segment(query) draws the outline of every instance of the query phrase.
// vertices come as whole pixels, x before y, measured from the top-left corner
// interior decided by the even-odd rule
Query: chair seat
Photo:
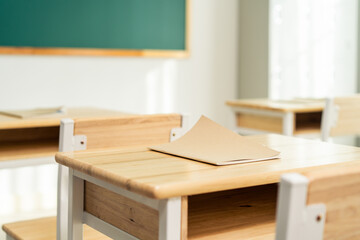
[[[33,220],[21,221],[13,223],[4,224],[2,228],[6,233],[8,235],[17,240],[56,240],[56,217],[49,217],[45,218],[35,219]],[[110,238],[88,226],[84,224],[84,240],[110,240]]]

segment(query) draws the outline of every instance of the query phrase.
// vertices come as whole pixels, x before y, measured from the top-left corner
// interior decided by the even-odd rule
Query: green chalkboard
[[[186,51],[187,0],[0,0],[0,47],[15,49],[40,48],[88,49],[117,50],[143,50]]]

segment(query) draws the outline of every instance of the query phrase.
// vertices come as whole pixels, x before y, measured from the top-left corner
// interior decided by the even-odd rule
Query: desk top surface
[[[233,107],[239,107],[257,109],[265,110],[269,110],[281,112],[312,112],[323,111],[325,102],[324,99],[303,99],[281,100],[259,99],[240,99],[238,100],[231,100],[226,102],[227,105]]]
[[[165,198],[205,193],[279,182],[280,175],[287,172],[307,173],[314,170],[339,164],[351,164],[360,159],[360,148],[333,144],[312,140],[276,135],[263,135],[259,136],[248,136],[248,138],[255,140],[281,152],[281,158],[273,160],[224,166],[216,166],[156,152],[151,151],[144,147],[121,149],[108,149],[93,151],[87,151],[60,153],[56,154],[56,161],[78,171],[134,192],[153,198]]]
[[[22,119],[24,118],[20,118],[9,116],[4,114],[0,114],[0,129],[8,129],[27,128],[44,127],[59,126],[61,118],[90,118],[103,117],[124,115],[126,114],[116,111],[108,110],[99,108],[89,107],[82,107],[80,108],[67,108],[66,114],[55,114],[52,116],[46,115],[48,116],[40,116],[28,118]]]

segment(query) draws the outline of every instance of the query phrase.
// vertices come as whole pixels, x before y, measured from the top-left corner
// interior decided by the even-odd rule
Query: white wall
[[[239,98],[268,98],[269,80],[268,82],[269,74],[269,24],[269,0],[239,0],[240,7],[239,26],[239,79],[238,94]]]
[[[173,112],[186,112],[195,114],[194,121],[199,114],[204,114],[229,127],[232,126],[232,114],[224,105],[225,100],[236,98],[237,72],[237,58],[238,0],[219,1],[215,0],[192,0],[191,27],[191,57],[187,59],[155,59],[112,57],[39,56],[0,55],[0,109],[29,108],[61,105],[72,106],[96,106],[138,113]]]

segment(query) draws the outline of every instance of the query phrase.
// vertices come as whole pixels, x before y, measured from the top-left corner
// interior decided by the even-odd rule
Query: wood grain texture
[[[86,135],[87,139],[87,149],[92,149],[114,147],[120,147],[127,146],[127,147],[143,145],[154,145],[169,142],[171,129],[181,127],[181,123],[182,119],[180,114],[159,114],[157,115],[143,115],[101,119],[79,119],[75,121],[74,131],[74,135]]]
[[[32,220],[22,221],[13,223],[9,223],[2,226],[2,228],[6,233],[8,235],[12,237],[16,240],[56,240],[56,217],[46,217],[48,218],[43,218]],[[84,225],[84,240],[110,240],[110,238],[97,231],[86,225]]]
[[[360,134],[360,95],[356,95],[349,97],[342,97],[334,98],[334,104],[337,110],[337,118],[335,126],[331,128],[330,132],[330,136],[353,135]]]
[[[311,170],[325,167],[332,164],[339,164],[360,160],[360,148],[333,144],[311,140],[275,135],[264,135],[262,136],[251,136],[247,137],[281,152],[280,159],[227,166],[215,166],[147,150],[147,148],[127,149],[118,149],[62,153],[56,154],[56,161],[76,170],[134,192],[153,198],[165,198],[179,196],[184,196],[233,189],[275,183],[279,181],[281,174],[288,172],[306,173]]]
[[[90,120],[88,119],[80,119],[75,122],[74,131],[74,135],[86,135],[87,139],[87,149],[92,149],[114,147],[120,147],[127,146],[127,147],[143,145],[154,145],[169,142],[171,129],[181,127],[181,115],[177,114],[161,114],[157,115],[146,115],[132,116],[120,118],[111,118]]]
[[[237,100],[226,101],[226,105],[233,107],[241,107],[253,109],[269,110],[277,112],[296,112],[294,113],[301,112],[318,112],[323,110],[325,102],[323,99],[304,99],[282,100],[258,99],[241,99]]]
[[[281,133],[282,131],[282,119],[279,117],[273,117],[260,115],[241,113],[237,113],[236,116],[236,122],[237,126],[243,127],[246,128],[251,128],[259,130],[275,132],[276,133]]]
[[[141,203],[132,200],[89,182],[85,182],[84,209],[87,212],[99,218],[104,221],[113,225],[141,239],[158,239],[159,219],[159,212]],[[181,239],[187,239],[188,223],[188,197],[184,196],[181,199]]]
[[[306,174],[310,180],[308,191],[308,197],[307,204],[313,204],[322,203],[326,205],[326,213],[324,233],[324,240],[341,240],[360,239],[360,165],[358,161],[356,163],[320,171],[317,171]]]
[[[74,119],[81,118],[88,118],[118,116],[130,115],[121,112],[103,109],[90,107],[84,107],[80,108],[68,108],[67,113],[63,115],[57,114],[53,116],[40,117],[36,117],[25,119],[11,117],[6,115],[0,114],[0,129],[9,129],[28,128],[43,127],[56,126],[60,126],[60,120],[63,118],[70,118]]]
[[[266,185],[226,191],[199,195],[189,197],[189,239],[195,240],[228,239],[274,239],[275,235],[275,214],[277,191],[277,184]]]
[[[89,182],[85,182],[84,207],[85,211],[110,224],[138,238],[146,240],[153,240],[158,239],[159,219],[159,215],[158,211],[141,203],[135,201],[115,193],[111,191],[96,185]]]

